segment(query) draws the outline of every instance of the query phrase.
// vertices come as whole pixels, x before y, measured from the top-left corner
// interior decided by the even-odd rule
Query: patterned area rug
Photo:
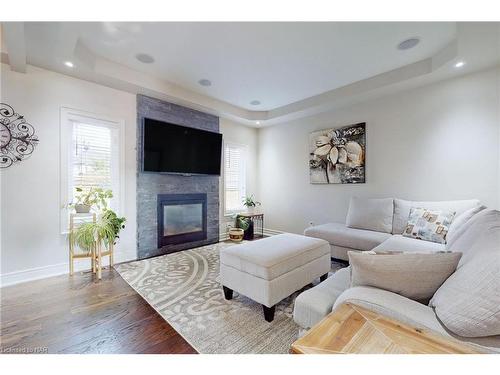
[[[114,266],[120,275],[180,334],[200,353],[288,353],[291,343],[297,339],[299,328],[292,319],[293,303],[300,291],[295,293],[277,305],[274,321],[269,323],[264,320],[262,306],[255,302],[235,292],[232,300],[225,301],[219,279],[219,252],[221,248],[239,245],[230,243],[219,243],[176,253]],[[341,264],[332,262],[332,272],[342,268]]]

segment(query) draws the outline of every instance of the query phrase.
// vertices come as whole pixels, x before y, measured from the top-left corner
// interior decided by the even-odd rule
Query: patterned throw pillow
[[[407,224],[402,236],[423,240],[444,244],[446,241],[446,235],[448,232],[449,227],[455,215],[455,211],[439,210],[429,210],[422,208],[411,208]]]

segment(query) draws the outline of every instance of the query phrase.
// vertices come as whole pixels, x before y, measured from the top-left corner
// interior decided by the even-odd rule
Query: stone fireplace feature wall
[[[219,118],[215,116],[160,100],[137,94],[137,258],[140,259],[218,242],[219,238],[219,176],[188,176],[142,172],[141,168],[142,162],[142,128],[143,118],[147,118],[219,133]],[[157,194],[189,194],[192,193],[207,193],[207,240],[199,241],[171,246],[161,249],[157,249]]]

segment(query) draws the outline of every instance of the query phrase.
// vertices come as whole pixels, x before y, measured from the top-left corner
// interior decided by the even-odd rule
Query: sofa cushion
[[[481,250],[475,245],[482,236],[489,231],[495,231],[499,224],[499,211],[491,209],[485,209],[473,216],[467,224],[465,229],[447,248],[448,251],[458,252],[462,252],[463,256],[458,266],[458,268],[472,258],[477,256],[477,250]]]
[[[225,265],[263,279],[268,280],[274,279],[290,271],[325,255],[330,255],[330,247],[327,241],[295,234],[285,233],[256,241],[235,245],[221,250],[220,255],[220,262]]]
[[[406,226],[408,219],[411,207],[419,207],[431,210],[454,210],[458,216],[469,209],[477,206],[481,203],[477,199],[470,200],[444,201],[410,201],[399,199],[394,199],[394,212],[392,234],[402,234]]]
[[[432,308],[407,298],[391,292],[371,287],[355,287],[345,290],[336,300],[333,306],[332,311],[344,303],[352,303],[368,309],[375,312],[418,328],[427,328],[445,334],[446,332],[436,317]]]
[[[412,252],[436,252],[445,250],[445,245],[427,241],[424,241],[407,237],[400,235],[394,235],[373,249],[374,251],[379,252],[395,251]]]
[[[448,329],[459,336],[468,337],[479,337],[500,335],[500,212],[493,210],[484,210],[471,219],[469,227],[455,242],[452,246],[464,249],[464,255],[456,272],[437,290],[430,303],[439,318]]]
[[[346,220],[346,227],[355,228],[375,231],[388,233],[392,233],[393,207],[393,198],[377,199],[369,199],[353,197],[351,198]]]
[[[455,217],[451,224],[446,237],[446,249],[450,248],[455,240],[460,237],[461,234],[464,233],[468,226],[468,222],[478,213],[487,207],[482,205],[480,206],[474,207],[470,209]]]
[[[303,292],[296,298],[294,305],[293,318],[296,323],[304,329],[308,329],[317,323],[331,312],[334,303],[338,296],[348,288],[350,284],[350,272],[349,268],[344,268],[339,270],[324,281],[314,287]]]
[[[311,227],[306,229],[304,233],[306,236],[324,239],[325,240],[334,245],[364,251],[372,249],[387,239],[391,237],[390,233],[386,233],[346,227],[345,224],[337,223],[329,223]]]
[[[404,231],[403,236],[427,241],[444,244],[446,243],[446,236],[455,215],[455,211],[447,210],[428,210],[423,208],[411,207],[408,221]]]
[[[349,252],[349,260],[351,268],[351,286],[370,286],[390,291],[414,300],[427,302],[448,277],[454,272],[462,253],[388,253],[378,254],[374,252],[364,253]]]

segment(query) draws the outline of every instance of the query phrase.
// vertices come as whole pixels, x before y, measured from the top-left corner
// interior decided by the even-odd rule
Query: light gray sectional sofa
[[[478,200],[435,202],[415,202],[396,199],[366,201],[353,199],[351,203],[346,224],[332,223],[309,228],[305,231],[305,235],[325,239],[330,243],[332,257],[348,260],[347,252],[375,250],[412,252],[449,251],[463,253],[456,270],[438,289],[427,305],[389,291],[367,286],[351,287],[350,266],[340,270],[323,282],[299,295],[296,300],[293,314],[295,322],[304,329],[309,329],[342,303],[351,302],[420,328],[428,329],[478,345],[493,351],[500,351],[500,212],[481,206]],[[453,209],[456,214],[447,234],[446,243],[442,244],[410,238],[402,236],[411,206],[437,210]],[[389,212],[392,205],[392,220]]]
[[[306,236],[324,239],[330,243],[332,258],[348,261],[347,251],[369,251],[380,245],[384,247],[404,246],[405,251],[436,250],[437,251],[444,250],[445,246],[441,244],[404,237],[402,235],[407,222],[411,207],[420,207],[435,210],[454,210],[456,219],[466,211],[480,206],[479,200],[439,201],[411,201],[399,199],[362,199],[352,198],[350,204],[349,211],[345,223],[329,223],[307,228],[304,233]]]

